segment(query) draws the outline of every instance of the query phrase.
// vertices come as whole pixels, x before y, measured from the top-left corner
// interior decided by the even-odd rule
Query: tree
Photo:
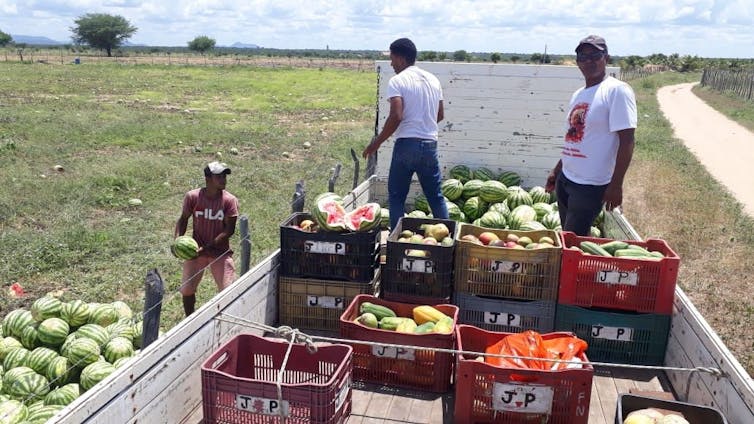
[[[490,59],[494,63],[496,63],[500,61],[501,59],[501,54],[496,52],[491,54]]]
[[[516,63],[520,60],[521,60],[521,57],[517,55],[512,55],[510,58],[511,62]]]
[[[419,60],[422,61],[433,61],[437,59],[437,53],[434,51],[422,51],[419,56]]]
[[[112,56],[112,49],[120,47],[122,43],[133,35],[138,29],[132,25],[122,16],[97,13],[91,13],[80,17],[74,21],[76,26],[70,28],[75,42],[81,44],[87,44],[95,48],[106,50],[108,58]]]
[[[458,62],[462,62],[467,61],[468,57],[468,53],[464,50],[458,50],[453,53],[453,60]]]
[[[2,47],[12,43],[13,39],[12,39],[11,35],[8,34],[0,30],[0,47]]]
[[[193,51],[203,54],[210,50],[214,48],[216,44],[215,40],[205,35],[201,35],[203,36],[198,36],[193,40],[188,43],[188,48]]]

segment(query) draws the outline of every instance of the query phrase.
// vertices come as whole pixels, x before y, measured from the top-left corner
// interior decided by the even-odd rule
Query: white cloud
[[[130,41],[154,45],[184,45],[199,34],[216,38],[218,45],[228,45],[238,41],[276,48],[316,48],[384,50],[394,38],[411,36],[421,50],[452,51],[462,49],[469,51],[540,52],[546,46],[551,53],[571,53],[577,40],[589,33],[597,33],[606,37],[613,53],[617,55],[663,53],[752,57],[754,14],[751,0],[643,0],[615,2],[600,0],[496,0],[416,0],[412,1],[362,0],[313,0],[303,3],[299,0],[177,0],[173,2],[125,0],[0,0],[0,30],[13,34],[38,35],[66,41],[70,36],[69,28],[76,17],[92,12],[118,14],[129,20],[139,30]]]

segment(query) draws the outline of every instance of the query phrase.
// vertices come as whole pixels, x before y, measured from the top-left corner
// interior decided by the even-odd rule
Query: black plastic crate
[[[280,225],[281,263],[280,275],[288,277],[303,277],[369,283],[374,279],[375,272],[379,265],[379,227],[366,232],[330,232],[322,231],[314,233],[295,228],[305,219],[312,219],[310,213],[294,213]]]
[[[479,296],[456,292],[453,296],[453,303],[459,307],[459,323],[473,325],[477,327],[491,331],[517,333],[527,330],[534,330],[540,333],[548,333],[553,331],[555,320],[556,301],[527,301]]]
[[[387,259],[382,271],[381,294],[386,299],[410,303],[441,303],[450,301],[453,288],[453,271],[454,253],[456,242],[456,221],[430,218],[418,218],[402,217],[387,239]],[[449,236],[455,240],[451,246],[433,245],[399,242],[400,233],[405,230],[420,232],[422,224],[436,224],[441,223],[446,225],[449,231]],[[411,250],[424,252],[422,257],[418,257],[412,254]]]
[[[716,409],[711,407],[676,401],[672,401],[628,394],[621,394],[618,400],[616,409],[615,424],[622,424],[624,419],[630,412],[647,408],[654,408],[677,412],[681,414],[691,424],[699,423],[704,424],[727,424],[725,417]]]

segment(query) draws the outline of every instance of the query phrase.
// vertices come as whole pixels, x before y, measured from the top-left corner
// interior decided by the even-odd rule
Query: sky
[[[128,42],[153,46],[185,46],[197,36],[205,35],[215,40],[218,46],[226,46],[238,42],[280,49],[386,50],[395,38],[410,37],[420,51],[530,53],[572,54],[578,40],[589,34],[599,34],[606,39],[611,54],[621,56],[635,55],[644,56],[656,53],[688,55],[712,58],[754,58],[754,0],[498,0],[494,1],[454,0],[171,0],[139,1],[135,0],[0,0],[0,31],[14,35],[44,36],[62,42],[70,42],[75,19],[88,13],[104,13],[122,16],[139,29]]]

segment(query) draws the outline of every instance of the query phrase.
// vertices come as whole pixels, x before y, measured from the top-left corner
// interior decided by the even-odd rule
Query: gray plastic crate
[[[491,331],[516,333],[527,330],[534,330],[541,333],[552,332],[554,327],[555,321],[556,301],[538,301],[507,300],[502,298],[484,297],[461,293],[455,293],[453,303],[459,307],[459,323],[467,324]]]

